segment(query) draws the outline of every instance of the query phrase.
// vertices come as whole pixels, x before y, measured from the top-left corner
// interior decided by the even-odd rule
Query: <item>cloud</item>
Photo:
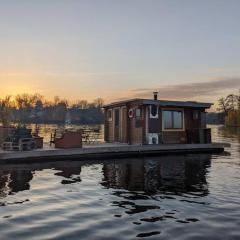
[[[234,90],[234,92],[238,89],[240,89],[240,78],[224,78],[226,79],[222,79],[206,82],[190,83],[182,84],[152,88],[143,88],[133,89],[132,92],[133,97],[150,98],[148,97],[152,95],[152,92],[157,90],[159,93],[159,97],[162,99],[186,99],[198,97],[205,97],[210,96],[208,97],[216,96],[221,94],[226,90]]]

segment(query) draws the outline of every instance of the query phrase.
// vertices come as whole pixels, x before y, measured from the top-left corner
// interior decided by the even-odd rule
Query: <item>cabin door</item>
[[[116,142],[120,142],[120,109],[115,109],[114,112],[114,141]]]
[[[206,128],[206,113],[205,112],[201,112],[201,128]]]
[[[121,125],[120,129],[121,127],[121,142],[126,143],[127,143],[127,109],[126,107],[122,107],[121,110],[121,122],[120,127]]]

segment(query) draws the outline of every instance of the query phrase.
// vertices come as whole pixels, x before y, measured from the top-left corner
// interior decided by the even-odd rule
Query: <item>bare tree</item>
[[[240,88],[239,91],[238,95],[235,96],[236,98],[237,109],[240,111]]]
[[[224,113],[225,123],[226,125],[231,126],[239,126],[240,124],[240,90],[238,95],[232,94],[229,95],[225,98],[221,97],[223,98],[219,99],[219,108],[218,110]]]
[[[95,99],[93,103],[94,103],[94,106],[98,108],[102,108],[104,104],[104,100],[102,98],[99,98]]]
[[[87,109],[89,105],[87,100],[80,100],[76,101],[73,105],[72,103],[72,108],[77,109]]]
[[[222,112],[226,115],[227,115],[229,110],[230,110],[229,103],[226,98],[223,97],[219,99],[218,102],[218,107],[219,105],[218,111]]]
[[[10,123],[10,116],[11,112],[10,112],[12,104],[11,100],[11,96],[7,96],[3,99],[0,99],[0,120],[3,126],[8,126]]]
[[[231,94],[227,96],[226,99],[227,104],[228,102],[229,110],[235,110],[236,108],[236,98],[237,96],[233,94]]]

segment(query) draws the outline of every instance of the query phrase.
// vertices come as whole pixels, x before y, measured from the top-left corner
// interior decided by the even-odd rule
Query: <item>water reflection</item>
[[[224,128],[214,127],[213,132],[213,141],[231,142],[231,148],[226,149],[231,154],[211,155],[202,154],[170,156],[151,158],[107,160],[103,161],[72,161],[68,160],[48,163],[1,165],[0,174],[0,225],[1,239],[80,239],[111,239],[122,240],[142,238],[149,239],[230,239],[239,239],[239,221],[240,217],[239,204],[240,149],[239,142],[239,133]]]
[[[70,184],[78,182],[81,182],[80,174],[81,172],[81,165],[79,166],[71,166],[71,164],[67,164],[63,166],[59,166],[53,169],[60,171],[54,174],[57,176],[61,176],[65,178],[66,178],[61,181],[62,184]]]
[[[104,164],[103,171],[104,176],[102,184],[103,185],[108,188],[125,189],[129,191],[141,191],[150,195],[161,192],[170,193],[174,193],[179,195],[190,192],[200,196],[204,196],[208,194],[208,188],[206,178],[207,170],[211,163],[211,155],[194,155],[190,156],[173,156],[153,158],[124,160],[118,160]]]
[[[26,169],[20,169],[22,170],[3,171],[1,169],[0,174],[0,197],[4,197],[8,195],[16,193],[20,191],[29,190],[30,188],[30,182],[33,178],[34,171]]]
[[[171,156],[154,158],[136,159],[125,159],[102,162],[102,168],[103,178],[101,183],[105,188],[124,189],[132,192],[136,192],[136,198],[146,198],[145,195],[152,195],[158,193],[173,193],[179,195],[189,192],[198,196],[204,196],[208,194],[208,188],[206,178],[206,174],[211,163],[211,155],[199,155],[183,156]],[[61,182],[63,184],[69,184],[78,182],[82,182],[80,177],[82,166],[87,163],[75,162],[63,162],[61,163],[55,163],[33,166],[22,168],[18,168],[11,170],[0,170],[0,196],[4,196],[26,190],[30,190],[30,182],[33,178],[34,172],[49,168],[53,169],[56,171],[54,175],[62,177]],[[144,192],[144,196],[140,194]],[[55,166],[52,168],[51,165]]]
[[[235,141],[238,140],[236,141],[240,142],[240,128],[238,127],[222,127],[222,129],[217,130],[220,132],[217,134],[222,135],[223,138],[227,139],[231,139]]]
[[[37,125],[38,131],[40,136],[44,138],[44,142],[50,142],[50,138],[51,134],[52,133],[56,130],[62,131],[65,129],[72,129],[77,130],[81,129],[91,131],[97,130],[99,133],[96,140],[99,142],[103,142],[104,136],[104,125],[102,124],[80,125],[82,124],[39,124]],[[27,124],[27,127],[32,129],[33,132],[37,131],[36,130],[36,125],[34,124]]]
[[[9,189],[12,189],[10,190],[10,194],[12,193],[16,193],[20,191],[28,190],[30,189],[30,185],[29,182],[33,179],[33,175],[34,171],[33,172],[30,170],[23,170],[19,171],[12,171],[10,174],[9,179],[10,181],[8,185]]]
[[[80,174],[83,163],[76,164],[72,163],[63,162],[59,163],[53,164],[55,163],[47,164],[45,163],[41,165],[37,164],[38,165],[28,165],[30,166],[23,165],[23,167],[14,167],[11,170],[11,165],[5,165],[5,169],[0,171],[0,197],[5,197],[9,195],[15,194],[22,191],[30,190],[30,183],[33,178],[36,171],[41,171],[45,169],[51,168],[58,172],[53,175],[64,177],[61,181],[62,184],[70,184],[78,182],[81,182]],[[53,168],[50,166],[54,166]]]

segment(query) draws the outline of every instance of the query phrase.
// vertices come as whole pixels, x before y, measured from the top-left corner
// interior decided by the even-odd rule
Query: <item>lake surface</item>
[[[33,240],[54,239],[105,239],[195,239],[240,239],[240,129],[229,129],[219,126],[212,126],[213,140],[232,143],[231,148],[227,148],[225,153],[220,155],[202,154],[119,160],[115,159],[103,161],[64,161],[56,163],[49,163],[25,165],[1,165],[0,174],[0,239],[29,239]]]

